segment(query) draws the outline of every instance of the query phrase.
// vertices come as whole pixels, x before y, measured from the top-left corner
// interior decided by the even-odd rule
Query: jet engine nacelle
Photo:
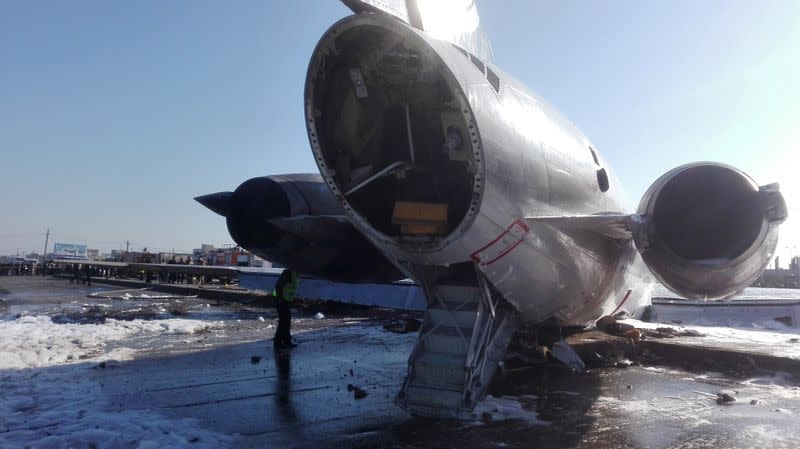
[[[396,268],[347,221],[340,206],[318,174],[289,174],[253,178],[244,182],[233,192],[223,192],[197,197],[197,201],[226,218],[229,233],[236,243],[260,256],[284,266],[292,267],[303,274],[334,280],[354,282],[398,280],[403,277]]]
[[[786,220],[787,212],[785,202],[776,184],[760,187],[746,174],[732,167],[715,163],[700,162],[686,165],[673,169],[658,179],[645,194],[640,203],[638,211],[644,222],[635,239],[644,260],[651,271],[667,288],[687,298],[698,299],[720,298],[733,295],[751,284],[762,272],[774,255],[778,237],[777,225]]]

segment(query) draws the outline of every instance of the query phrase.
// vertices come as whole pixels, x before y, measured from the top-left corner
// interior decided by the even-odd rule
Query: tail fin
[[[490,42],[480,25],[480,19],[476,5],[475,0],[342,0],[343,3],[356,13],[367,11],[379,12],[391,15],[435,37],[455,44],[487,62],[494,63],[493,54]]]

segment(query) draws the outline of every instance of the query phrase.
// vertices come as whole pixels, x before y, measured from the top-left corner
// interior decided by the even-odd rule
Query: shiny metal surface
[[[309,117],[309,137],[322,175],[344,206],[346,214],[356,226],[391,258],[401,264],[444,266],[471,260],[479,250],[502,236],[516,222],[525,216],[586,214],[624,211],[616,178],[611,175],[610,190],[601,193],[596,174],[600,164],[595,163],[589,141],[575,127],[517,81],[492,65],[486,64],[500,76],[501,87],[499,95],[471,60],[453,46],[399,23],[376,16],[351,16],[334,25],[321,40],[310,65],[306,89],[306,104]],[[465,117],[475,123],[473,147],[477,164],[475,209],[462,221],[463,228],[442,239],[433,251],[405,247],[372,228],[366,220],[353,210],[340,193],[333,174],[325,165],[321,139],[316,138],[314,102],[315,87],[325,50],[335,46],[335,36],[360,26],[385,27],[392,33],[405,33],[409,40],[424,43],[448,69],[451,88],[466,98]],[[502,258],[478,266],[498,291],[532,322],[541,322],[553,317],[564,323],[583,324],[615,309],[630,290],[624,309],[632,314],[643,303],[652,278],[642,264],[632,243],[622,245],[591,233],[563,232],[541,224],[522,231],[515,246],[507,251],[501,248]]]
[[[241,246],[266,259],[284,266],[292,267],[307,275],[334,280],[352,282],[380,282],[398,280],[404,277],[384,256],[357,231],[344,216],[342,208],[318,174],[287,174],[254,178],[244,182],[233,192],[223,192],[197,197],[196,200],[217,213],[224,214],[231,237]]]
[[[310,143],[321,174],[353,224],[393,262],[411,276],[418,277],[419,267],[448,267],[473,260],[500,294],[530,321],[538,323],[553,319],[562,324],[586,324],[608,313],[636,313],[647,303],[654,279],[642,261],[633,241],[611,238],[588,229],[558,228],[544,223],[522,223],[523,217],[563,217],[598,214],[628,215],[619,181],[586,136],[551,106],[489,61],[478,61],[459,47],[380,14],[350,16],[333,25],[322,37],[309,63],[305,94],[306,116]],[[380,52],[379,44],[352,45],[362,36],[386,36],[390,42],[402,42],[403,50],[438,74],[469,130],[469,146],[474,164],[473,194],[469,211],[448,234],[423,240],[398,236],[376,225],[369,208],[351,203],[333,165],[340,156],[333,155],[325,129],[330,107],[329,80],[337,58],[345,58],[351,64],[358,64],[361,53]],[[753,249],[761,254],[748,263],[749,275],[760,271],[771,252],[774,234],[772,230]],[[377,86],[392,86],[391,74],[367,80],[366,89],[374,95]],[[721,281],[727,290],[736,291],[743,278],[735,276]],[[437,151],[414,140],[413,147],[417,160],[424,151]],[[414,84],[404,86],[414,111]],[[688,277],[702,278],[704,274],[692,268],[685,272]],[[500,80],[490,83],[489,71]]]
[[[456,44],[486,61],[493,61],[492,47],[488,37],[481,27],[479,14],[474,0],[342,0],[343,3],[357,13],[364,11],[378,11],[389,14],[437,38]]]
[[[723,164],[699,162],[675,168],[662,176],[650,187],[641,200],[638,211],[646,220],[639,244],[645,261],[659,280],[669,289],[687,298],[698,299],[718,298],[732,296],[754,282],[774,255],[778,238],[778,227],[787,217],[784,199],[774,185],[761,187],[751,178],[739,170]],[[684,238],[678,242],[669,234],[678,230]],[[679,190],[675,200],[670,199],[669,189]],[[692,237],[699,237],[703,240],[696,243]],[[668,208],[669,212],[660,212],[659,208]],[[673,224],[664,230],[663,224]],[[672,206],[669,201],[678,202]],[[670,215],[660,219],[665,213]]]

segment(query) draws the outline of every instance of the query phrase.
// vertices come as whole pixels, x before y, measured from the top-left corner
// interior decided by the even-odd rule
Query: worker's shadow
[[[292,386],[291,365],[291,350],[283,349],[275,349],[274,353],[277,376],[275,395],[276,401],[277,417],[285,424],[295,424],[298,420],[298,416],[291,397]]]

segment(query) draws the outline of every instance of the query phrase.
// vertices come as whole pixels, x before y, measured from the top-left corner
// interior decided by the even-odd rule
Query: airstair
[[[417,415],[455,418],[469,416],[477,402],[482,398],[505,352],[517,325],[516,313],[489,285],[482,273],[476,270],[477,276],[473,285],[447,283],[424,285],[428,305],[418,339],[409,358],[407,377],[401,391],[396,398],[398,405]]]

